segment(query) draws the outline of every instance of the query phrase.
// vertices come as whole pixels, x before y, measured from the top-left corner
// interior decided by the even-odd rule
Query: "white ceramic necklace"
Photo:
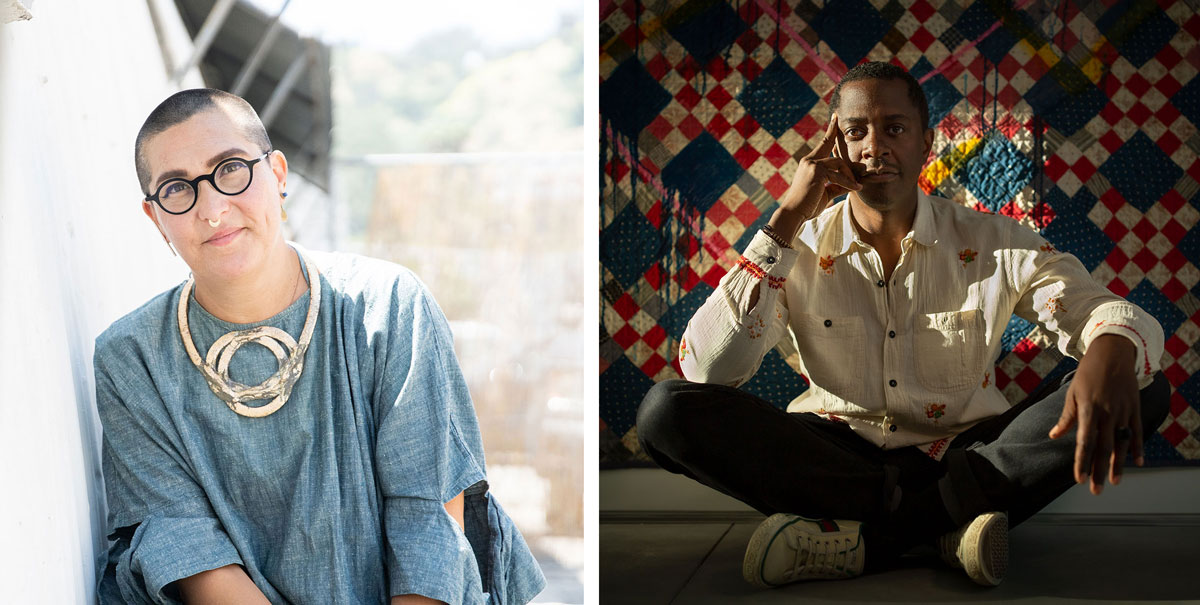
[[[194,277],[189,277],[182,290],[178,306],[178,323],[182,340],[190,359],[204,377],[210,389],[237,414],[249,417],[265,417],[280,409],[287,401],[294,386],[303,371],[304,357],[313,335],[320,305],[320,283],[317,269],[302,252],[301,257],[307,269],[310,288],[310,302],[299,344],[286,332],[278,328],[265,326],[230,332],[217,339],[207,352],[206,358],[202,361],[193,341],[188,323],[187,304],[194,282]],[[229,376],[228,367],[233,356],[240,347],[252,341],[267,347],[276,357],[280,364],[276,373],[259,385],[251,386],[234,381]],[[256,407],[247,406],[242,402],[271,398],[267,404]]]

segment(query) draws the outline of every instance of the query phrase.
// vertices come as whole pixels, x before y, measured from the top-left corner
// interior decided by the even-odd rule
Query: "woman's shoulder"
[[[313,253],[308,254],[322,273],[322,278],[331,290],[342,317],[371,333],[387,333],[390,339],[403,339],[414,330],[431,329],[438,331],[446,329],[444,313],[429,289],[414,272],[400,264],[381,259],[343,252]]]
[[[396,298],[407,300],[419,298],[427,292],[426,287],[409,268],[394,262],[347,252],[328,252],[304,251],[310,256],[331,289],[341,295],[366,301]]]
[[[182,284],[173,287],[157,295],[139,307],[116,320],[97,337],[95,343],[95,357],[99,359],[124,352],[136,351],[140,346],[157,342],[167,327],[174,327],[175,308],[173,304],[176,300]]]

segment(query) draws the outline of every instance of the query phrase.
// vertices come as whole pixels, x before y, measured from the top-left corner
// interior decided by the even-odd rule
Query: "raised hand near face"
[[[815,216],[829,206],[833,199],[850,191],[860,190],[861,186],[856,180],[836,114],[831,116],[827,130],[819,144],[807,155],[800,160],[791,184],[779,201],[779,206],[770,222],[775,231],[789,240],[793,237],[803,222]]]

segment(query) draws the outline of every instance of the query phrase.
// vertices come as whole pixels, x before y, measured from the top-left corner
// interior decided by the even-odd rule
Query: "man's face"
[[[915,203],[918,177],[932,147],[933,133],[921,122],[919,110],[909,99],[906,84],[900,80],[869,79],[851,82],[842,87],[837,115],[839,127],[843,133],[856,177],[863,188],[854,194],[869,206],[882,210]]]
[[[287,170],[286,161],[279,151],[250,167],[252,178],[249,187],[240,194],[228,196],[216,191],[208,181],[197,184],[197,199],[191,210],[179,216],[163,212],[153,201],[142,204],[144,211],[168,239],[199,279],[231,280],[261,266],[273,248],[281,242],[280,193],[285,187]],[[250,160],[260,157],[265,150],[248,140],[222,108],[202,112],[148,139],[143,150],[150,172],[149,191],[153,194],[162,182],[173,177],[192,179],[212,172],[217,163],[232,157]],[[209,221],[220,222],[214,228]]]

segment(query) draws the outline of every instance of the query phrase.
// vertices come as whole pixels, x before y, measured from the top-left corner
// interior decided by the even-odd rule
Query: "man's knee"
[[[636,420],[638,437],[644,444],[653,443],[673,430],[677,430],[683,390],[689,384],[686,380],[670,379],[656,384],[647,392],[638,409]]]

